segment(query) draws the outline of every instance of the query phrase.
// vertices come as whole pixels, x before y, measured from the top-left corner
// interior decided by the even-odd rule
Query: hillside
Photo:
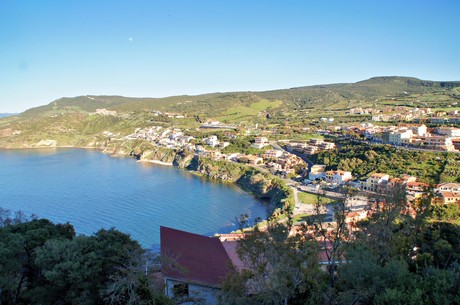
[[[394,77],[375,77],[367,80],[354,83],[319,85],[261,92],[242,92],[216,93],[191,96],[176,96],[164,98],[133,98],[117,96],[82,96],[71,98],[61,98],[47,105],[29,109],[20,115],[25,116],[49,115],[58,113],[75,111],[92,112],[99,108],[122,111],[159,110],[179,111],[188,113],[213,112],[225,111],[232,106],[243,106],[266,99],[271,100],[280,100],[286,103],[292,103],[293,106],[310,107],[321,104],[322,106],[344,100],[353,100],[365,102],[371,102],[377,99],[414,94],[423,94],[460,87],[460,82],[441,82],[420,80],[415,78],[392,76]]]
[[[393,77],[377,77],[354,83],[320,85],[259,92],[241,92],[215,93],[192,96],[176,96],[164,98],[133,98],[118,96],[96,96],[90,95],[58,99],[46,105],[30,109],[17,116],[0,119],[0,147],[35,147],[38,143],[62,146],[98,146],[108,133],[123,136],[130,134],[136,129],[154,125],[194,129],[209,120],[217,120],[223,123],[244,127],[258,125],[264,128],[272,128],[278,126],[303,126],[317,123],[320,117],[335,117],[335,123],[343,123],[369,120],[370,116],[354,116],[347,113],[350,109],[357,107],[372,107],[382,111],[397,107],[430,107],[434,110],[451,109],[460,99],[460,82],[444,82],[420,80],[415,78],[391,76]],[[39,142],[43,140],[51,140],[51,142]],[[97,113],[97,109],[105,109]]]

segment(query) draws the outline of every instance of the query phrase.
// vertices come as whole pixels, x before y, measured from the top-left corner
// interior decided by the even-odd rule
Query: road
[[[322,195],[329,197],[336,198],[340,198],[341,194],[339,193],[321,190],[319,193],[316,189],[303,186],[297,186],[299,183],[291,179],[284,178],[283,180],[286,184],[292,188],[295,204],[295,208],[293,212],[294,215],[303,214],[315,214],[315,205],[311,204],[302,203],[299,199],[298,194],[299,191]],[[275,150],[282,150],[296,155],[306,162],[310,169],[314,164],[303,154],[288,151],[283,148],[275,141],[271,141],[270,144]],[[270,173],[269,169],[258,165],[250,164],[248,165],[262,172],[266,173]],[[332,215],[332,208],[328,205],[321,208],[321,213]]]

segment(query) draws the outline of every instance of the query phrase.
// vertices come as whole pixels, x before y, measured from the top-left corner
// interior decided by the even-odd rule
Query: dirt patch
[[[13,135],[13,130],[10,128],[6,128],[8,129],[1,129],[0,132],[0,138],[5,137],[9,137]]]

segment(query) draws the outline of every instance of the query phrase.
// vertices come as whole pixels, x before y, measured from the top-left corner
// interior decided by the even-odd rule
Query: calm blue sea
[[[0,151],[0,207],[12,210],[21,210],[29,214],[33,213],[57,223],[71,222],[79,234],[91,234],[101,228],[114,228],[129,234],[145,247],[157,249],[159,244],[159,226],[163,225],[204,235],[229,232],[237,227],[234,218],[243,213],[250,213],[253,218],[258,217],[266,218],[266,206],[262,203],[235,186],[211,182],[187,172],[171,167],[137,162],[132,159],[117,159],[94,151],[70,149],[51,150],[24,150]]]

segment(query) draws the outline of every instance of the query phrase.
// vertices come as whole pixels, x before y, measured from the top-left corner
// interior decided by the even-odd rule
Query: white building
[[[210,145],[208,146],[214,147],[218,145],[219,145],[220,142],[218,141],[217,136],[214,135],[209,137],[203,140],[205,144]]]
[[[421,136],[425,136],[427,133],[427,129],[426,125],[422,125],[420,126],[416,126],[410,127],[414,135]]]
[[[273,159],[281,157],[283,155],[283,151],[279,150],[267,150],[262,154],[262,158],[265,159]]]
[[[361,189],[364,191],[368,191],[375,192],[379,190],[387,185],[389,179],[389,175],[388,174],[380,173],[374,173],[368,178],[364,181],[361,181]]]
[[[265,147],[265,146],[269,145],[268,139],[265,137],[257,137],[256,136],[255,141],[251,146],[251,147],[260,149],[261,148]]]
[[[337,170],[335,171],[330,171],[326,172],[326,181],[330,183],[341,185],[353,179],[351,172],[347,171]]]
[[[435,190],[438,192],[451,192],[455,194],[460,194],[460,184],[458,183],[441,183],[443,184],[439,184]]]
[[[410,143],[410,141],[413,135],[413,133],[411,129],[407,129],[409,130],[405,130],[390,132],[389,135],[389,143],[398,145]]]
[[[460,128],[449,128],[445,127],[443,128],[439,127],[441,128],[437,128],[437,133],[441,135],[444,135],[448,137],[455,138],[460,137]]]

